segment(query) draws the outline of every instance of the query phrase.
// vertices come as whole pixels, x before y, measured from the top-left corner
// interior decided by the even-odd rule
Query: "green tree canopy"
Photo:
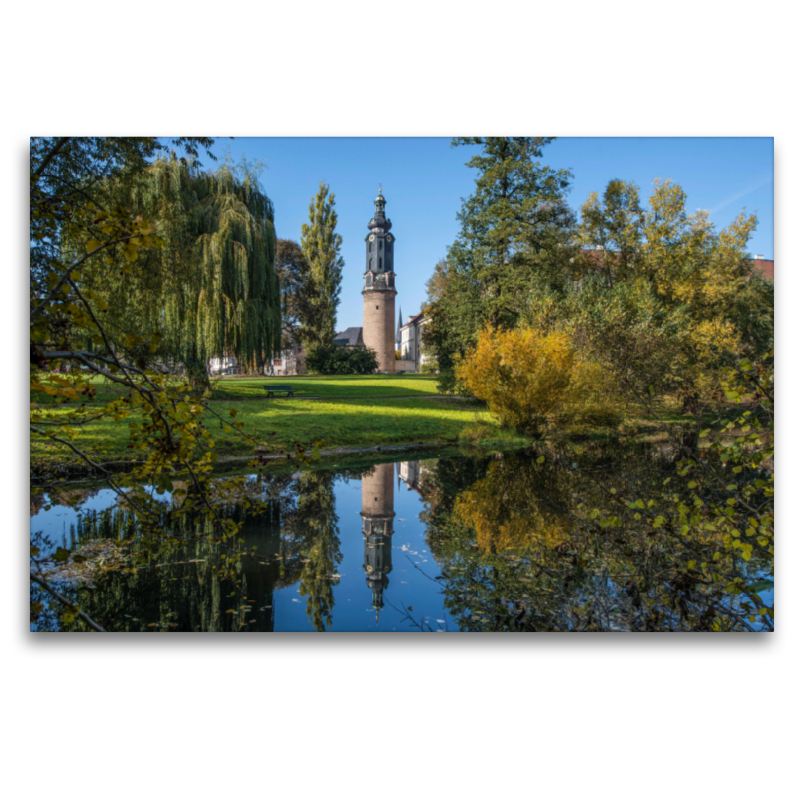
[[[576,342],[593,350],[639,392],[651,385],[661,389],[678,388],[689,408],[716,386],[715,374],[721,367],[734,365],[742,356],[759,357],[773,346],[773,295],[771,283],[753,273],[746,246],[757,224],[756,216],[742,213],[727,227],[717,233],[705,211],[687,213],[685,192],[675,182],[657,180],[646,211],[640,207],[638,186],[613,179],[601,198],[593,193],[583,207],[579,240],[590,249],[575,259],[575,272],[580,281],[565,299],[560,315]],[[544,298],[538,297],[532,303],[538,309],[532,316],[540,316]]]
[[[309,264],[297,242],[278,238],[277,243],[275,267],[279,279],[281,290],[282,319],[283,333],[288,335],[295,342],[300,340],[299,333],[302,326],[311,316],[309,273]]]

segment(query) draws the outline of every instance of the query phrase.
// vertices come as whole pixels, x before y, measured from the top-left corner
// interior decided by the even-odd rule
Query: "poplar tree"
[[[308,310],[303,320],[300,334],[304,345],[308,349],[332,343],[335,333],[336,316],[340,298],[342,275],[344,261],[340,254],[342,237],[336,233],[337,215],[335,209],[335,196],[328,185],[321,182],[318,191],[309,205],[309,223],[302,226],[301,248],[309,266],[308,277]]]

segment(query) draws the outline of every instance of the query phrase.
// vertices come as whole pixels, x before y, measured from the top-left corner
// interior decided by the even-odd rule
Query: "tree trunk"
[[[198,393],[202,393],[211,388],[208,373],[208,368],[204,360],[197,359],[187,363],[187,374],[190,386],[192,390]]]

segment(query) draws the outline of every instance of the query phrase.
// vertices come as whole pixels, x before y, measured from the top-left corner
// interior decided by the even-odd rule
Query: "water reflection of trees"
[[[299,579],[301,596],[306,597],[306,612],[316,631],[323,631],[331,626],[334,603],[333,588],[338,582],[338,567],[342,558],[333,487],[335,478],[331,472],[305,473],[297,481],[297,503],[294,513],[286,518],[287,528],[298,541],[303,563]]]
[[[634,491],[651,500],[645,514],[652,518],[668,508],[683,490],[668,459],[652,458],[639,447],[614,446],[590,448],[580,455],[552,452],[540,463],[531,454],[510,454],[461,462],[441,460],[431,468],[436,488],[425,512],[429,546],[442,567],[442,586],[446,606],[463,630],[686,630],[741,629],[735,598],[725,596],[724,582],[705,582],[690,564],[713,558],[718,543],[701,535],[689,541],[667,526],[657,529],[643,524],[643,513],[619,500]],[[721,569],[756,577],[758,565],[733,562],[727,554],[718,563]]]
[[[237,557],[233,569],[236,580],[229,580],[230,563],[222,564],[226,557],[213,542],[215,533],[211,523],[183,518],[170,538],[176,542],[169,548],[161,547],[155,559],[136,551],[136,516],[129,510],[117,507],[81,518],[72,532],[73,544],[79,548],[100,541],[127,543],[133,554],[126,567],[103,571],[102,566],[76,583],[62,585],[73,601],[106,623],[106,630],[272,631],[275,624],[273,601],[275,590],[299,583],[300,593],[307,598],[307,617],[318,631],[332,624],[333,586],[338,582],[337,568],[341,560],[332,473],[322,472],[291,476],[270,476],[251,481],[250,490],[265,502],[261,513],[254,514],[239,505],[227,507],[221,512],[242,524],[238,543],[240,551],[254,553]],[[80,622],[65,629],[81,629]]]

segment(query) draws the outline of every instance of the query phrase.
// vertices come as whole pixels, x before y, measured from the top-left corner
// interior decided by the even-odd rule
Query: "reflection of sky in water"
[[[53,505],[49,510],[41,509],[31,517],[30,526],[31,535],[39,531],[51,539],[53,551],[59,546],[70,547],[70,528],[75,525],[80,517],[88,519],[94,512],[98,513],[115,506],[117,498],[116,493],[110,489],[99,489],[97,493],[88,498],[76,508],[60,505]],[[170,495],[166,493],[155,497],[169,501]],[[44,494],[44,505],[48,504],[49,496]],[[41,554],[46,555],[49,551],[43,550]]]
[[[31,533],[41,532],[50,538],[54,549],[60,546],[69,547],[70,528],[77,523],[79,516],[87,517],[90,512],[99,512],[113,506],[116,501],[116,493],[109,489],[100,489],[95,496],[90,497],[81,505],[79,510],[67,506],[55,505],[48,510],[42,508],[31,518],[30,527]],[[48,503],[48,496],[44,495],[44,505]]]

